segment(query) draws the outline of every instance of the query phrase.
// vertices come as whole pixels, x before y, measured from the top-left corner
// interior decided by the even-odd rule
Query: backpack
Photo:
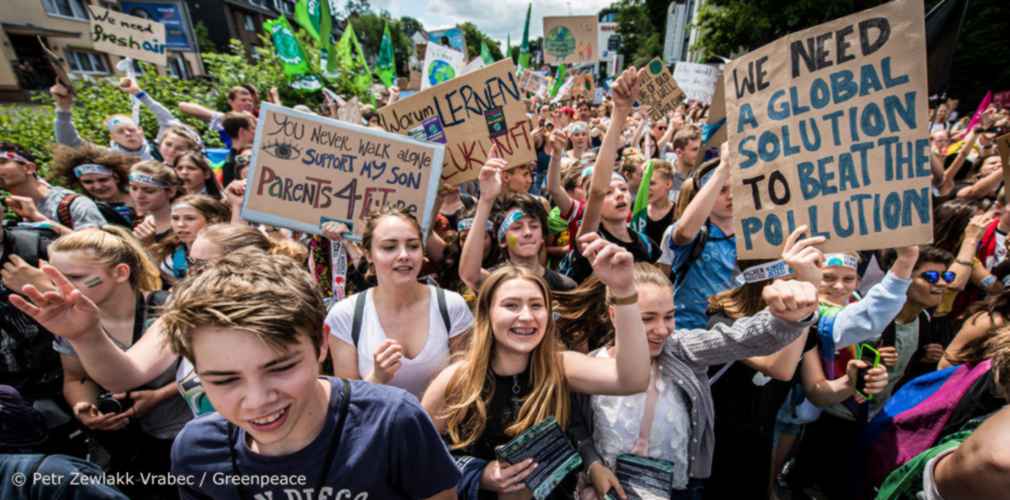
[[[128,221],[111,205],[105,202],[95,200],[94,202],[107,223],[128,228],[132,228],[132,224]],[[59,203],[57,209],[58,222],[67,228],[74,229],[73,221],[71,211],[71,204],[80,196],[76,194],[72,193],[63,197]]]
[[[671,269],[671,276],[675,291],[678,288],[692,265],[700,256],[708,240],[709,234],[709,222],[707,222],[700,228],[697,236],[693,241],[689,255],[682,264],[675,269]]]
[[[362,327],[367,290],[363,290],[355,295],[355,299],[351,333],[354,346],[357,348]],[[451,321],[447,306],[445,290],[439,287],[434,287],[435,289],[439,312],[444,326],[447,332],[451,333]]]

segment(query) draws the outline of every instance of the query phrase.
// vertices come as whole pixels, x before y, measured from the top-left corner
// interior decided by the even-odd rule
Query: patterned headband
[[[458,220],[457,225],[457,232],[468,231],[472,227],[474,222],[474,218],[465,218]],[[493,223],[489,219],[485,222],[486,232],[494,232],[494,227]]]
[[[115,173],[106,166],[92,163],[87,163],[76,166],[73,170],[74,177],[78,179],[87,174],[93,174],[115,176]]]
[[[825,255],[825,267],[844,267],[856,270],[858,267],[858,260],[852,255],[844,253],[833,253]]]
[[[784,277],[795,273],[784,261],[780,260],[775,261],[750,267],[738,274],[735,279],[737,285],[742,286],[749,283],[754,283]]]
[[[34,163],[18,153],[12,150],[5,150],[0,152],[0,158],[5,158],[5,159],[19,162],[24,163]]]
[[[499,242],[505,242],[507,233],[510,227],[515,223],[522,219],[526,214],[519,208],[512,208],[503,218],[499,227],[497,235]]]
[[[106,124],[109,132],[112,133],[113,129],[121,125],[136,125],[132,119],[124,117],[114,116],[107,120]]]
[[[167,188],[171,187],[169,184],[159,180],[152,176],[146,174],[136,173],[131,173],[129,177],[129,181],[158,188]]]

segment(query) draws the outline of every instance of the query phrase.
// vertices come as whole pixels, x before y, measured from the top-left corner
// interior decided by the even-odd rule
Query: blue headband
[[[521,209],[517,208],[514,208],[507,212],[502,220],[498,230],[497,236],[499,242],[504,242],[508,231],[511,225],[522,219],[525,215]]]
[[[87,163],[76,166],[73,170],[74,177],[78,179],[84,175],[89,174],[93,174],[114,176],[115,174],[112,170],[102,165],[91,163]]]
[[[457,232],[468,231],[472,227],[474,222],[474,218],[465,218],[458,220],[457,225]],[[489,220],[485,220],[485,227],[487,232],[494,232],[494,224]]]
[[[167,188],[172,187],[167,183],[163,182],[150,175],[139,173],[131,173],[129,176],[129,181],[158,188]]]
[[[767,280],[781,278],[795,273],[783,260],[777,260],[775,261],[750,267],[745,270],[736,276],[735,281],[738,286],[750,283],[755,283]]]

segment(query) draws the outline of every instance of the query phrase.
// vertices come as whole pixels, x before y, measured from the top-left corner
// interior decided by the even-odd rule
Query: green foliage
[[[489,48],[491,54],[496,60],[500,60],[504,56],[498,42],[479,30],[472,22],[466,22],[459,25],[464,34],[467,49],[466,60],[469,61],[480,55],[481,42],[486,43]]]
[[[648,0],[622,0],[612,6],[617,12],[618,33],[622,39],[621,53],[627,65],[642,66],[655,57],[661,56],[663,48],[664,25],[666,17],[666,7],[659,2]],[[656,14],[657,9],[662,13]]]
[[[210,37],[208,27],[201,21],[195,25],[194,30],[198,48],[201,53],[210,53],[216,51],[216,47]]]

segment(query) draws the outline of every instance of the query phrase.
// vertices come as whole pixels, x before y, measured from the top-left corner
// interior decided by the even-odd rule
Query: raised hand
[[[618,296],[627,296],[635,293],[633,281],[633,266],[634,260],[632,254],[619,246],[604,239],[595,233],[588,233],[579,238],[582,254],[590,261],[595,275]]]
[[[50,93],[53,97],[57,108],[62,111],[69,111],[73,104],[73,97],[69,90],[61,84],[57,83],[50,88]]]
[[[871,368],[865,361],[853,359],[848,362],[847,366],[848,384],[854,389],[866,395],[873,395],[881,393],[886,387],[888,382],[888,375],[886,369],[882,366],[878,366]],[[864,384],[862,388],[854,387],[857,380],[858,370],[869,368],[864,375]]]
[[[7,197],[6,204],[15,214],[26,221],[39,222],[46,220],[46,217],[40,213],[33,199],[23,196],[18,196],[12,195]]]
[[[133,233],[136,238],[145,243],[152,241],[157,232],[157,228],[153,216],[148,215],[142,222],[133,228]]]
[[[815,246],[825,241],[824,236],[819,236],[801,239],[808,231],[808,227],[804,225],[797,228],[787,239],[782,251],[782,259],[795,271],[795,279],[818,285],[822,279],[822,268],[824,264],[824,254]]]
[[[551,133],[549,137],[549,154],[552,156],[561,156],[567,147],[568,141],[568,135],[563,131],[556,128]]]
[[[48,264],[42,263],[41,270],[57,286],[55,291],[42,292],[30,283],[21,289],[28,299],[12,294],[9,299],[12,304],[54,334],[72,340],[78,339],[90,333],[99,331],[99,310],[95,303],[85,296],[56,268]]]
[[[493,200],[501,191],[502,185],[501,176],[501,172],[508,167],[508,163],[501,155],[497,145],[493,145],[488,154],[488,158],[479,173],[480,198]]]
[[[347,225],[339,222],[330,221],[325,223],[321,226],[322,235],[326,238],[332,241],[339,242],[344,239],[344,235],[349,233],[350,231]]]
[[[615,115],[619,111],[626,114],[630,113],[634,102],[638,99],[640,92],[640,72],[633,65],[624,71],[618,78],[612,87],[612,91]]]
[[[141,90],[134,79],[128,77],[124,77],[120,79],[119,85],[120,89],[132,95],[138,94]]]
[[[54,290],[55,286],[47,276],[39,269],[29,264],[17,255],[10,255],[8,262],[4,264],[0,274],[4,286],[11,290],[17,291],[22,289],[29,284],[33,285],[38,289],[44,292]]]
[[[777,280],[765,287],[762,293],[762,298],[767,305],[772,315],[783,320],[795,322],[800,322],[814,315],[818,306],[818,298],[816,286],[810,283],[793,280],[785,281]]]

